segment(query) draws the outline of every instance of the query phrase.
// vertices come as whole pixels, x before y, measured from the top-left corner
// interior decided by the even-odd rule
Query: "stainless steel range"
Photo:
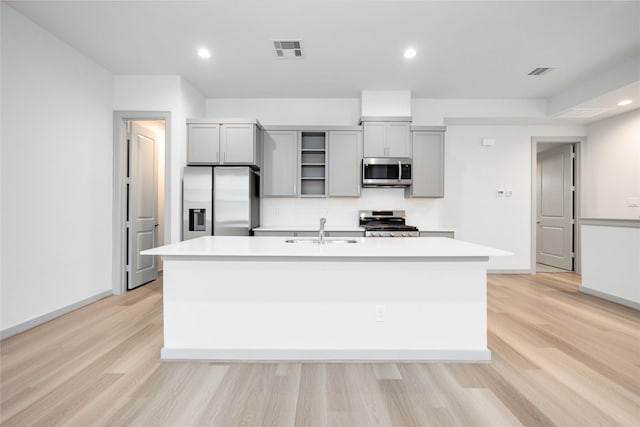
[[[365,230],[365,237],[419,237],[419,231],[417,227],[406,225],[405,221],[406,215],[405,210],[361,210],[359,213],[359,223]]]

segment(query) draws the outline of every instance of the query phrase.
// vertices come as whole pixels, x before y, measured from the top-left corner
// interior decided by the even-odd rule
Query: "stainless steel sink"
[[[307,244],[321,244],[319,239],[299,238],[301,239],[289,239],[285,240],[286,243]],[[332,239],[328,238],[324,240],[324,244],[343,244],[358,243],[358,240],[346,239]]]

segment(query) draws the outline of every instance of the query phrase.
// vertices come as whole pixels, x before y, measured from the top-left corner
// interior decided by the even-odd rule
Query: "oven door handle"
[[[401,180],[402,174],[402,163],[399,159],[398,161],[398,165],[399,169],[398,176],[398,182],[402,181]]]

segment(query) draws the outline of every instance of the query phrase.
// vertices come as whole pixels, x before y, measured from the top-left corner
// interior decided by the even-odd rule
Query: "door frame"
[[[530,273],[535,275],[537,260],[537,152],[538,144],[545,144],[549,143],[558,144],[573,144],[575,157],[574,168],[574,187],[575,185],[573,215],[575,220],[575,224],[573,236],[574,248],[574,272],[581,275],[581,236],[580,229],[582,185],[582,159],[581,152],[587,139],[585,136],[577,137],[570,136],[548,137],[547,136],[541,137],[535,136],[531,138],[532,145],[531,152],[531,266]]]
[[[113,128],[113,192],[112,233],[113,237],[112,256],[112,288],[114,294],[121,294],[127,291],[126,274],[126,253],[124,249],[126,242],[126,187],[127,131],[126,122],[141,120],[163,120],[165,124],[165,134],[164,151],[165,155],[164,168],[165,193],[164,206],[164,242],[170,241],[170,228],[166,225],[171,223],[171,192],[165,190],[170,189],[171,177],[170,165],[171,161],[170,151],[171,141],[171,113],[167,111],[114,111]]]

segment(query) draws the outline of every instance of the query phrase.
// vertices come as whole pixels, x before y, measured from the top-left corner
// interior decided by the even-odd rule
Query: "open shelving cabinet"
[[[300,197],[326,197],[326,176],[327,140],[325,132],[301,132],[300,157]]]

